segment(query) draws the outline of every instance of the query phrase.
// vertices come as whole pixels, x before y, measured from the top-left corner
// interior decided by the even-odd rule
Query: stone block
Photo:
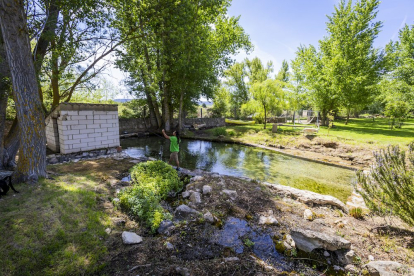
[[[60,115],[66,115],[75,116],[79,115],[78,111],[66,110],[62,110],[61,112],[60,110]]]
[[[72,125],[71,127],[71,130],[78,129],[78,130],[82,130],[87,128],[86,125],[87,124],[80,124],[76,125]]]
[[[107,120],[99,119],[94,119],[94,124],[106,124],[107,122]]]
[[[72,140],[68,140],[64,141],[64,144],[67,145],[71,145],[79,143],[81,143],[80,139],[70,139]]]
[[[92,124],[94,123],[93,119],[91,120],[92,119],[88,119],[84,120],[79,120],[79,124],[81,125],[85,125]]]
[[[70,120],[85,120],[87,119],[86,115],[73,115],[75,116],[70,116]]]
[[[99,125],[102,127],[111,128],[113,127],[113,124],[111,123],[104,123]]]
[[[107,120],[108,119],[113,119],[113,116],[111,115],[99,115],[99,119],[103,119]]]
[[[87,127],[89,129],[99,129],[100,128],[100,124],[88,124]]]
[[[90,110],[88,111],[81,111],[77,112],[80,113],[77,115],[93,115],[94,112]]]
[[[87,137],[101,137],[102,135],[102,133],[91,133],[87,135],[89,136]]]
[[[99,133],[100,131],[100,133],[107,132],[107,128],[97,128],[96,130],[95,128],[95,133]]]
[[[94,129],[81,129],[80,132],[80,134],[90,134],[95,133]]]
[[[81,139],[88,138],[88,135],[86,134],[76,134],[78,135],[73,135],[73,139]]]
[[[101,146],[101,142],[99,141],[96,141],[92,142],[88,142],[87,145],[89,147],[97,146]]]
[[[71,135],[80,134],[80,131],[78,130],[66,130],[61,133],[63,135]]]

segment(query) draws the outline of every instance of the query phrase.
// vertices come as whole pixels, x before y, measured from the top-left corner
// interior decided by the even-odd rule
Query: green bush
[[[398,146],[390,146],[386,149],[374,153],[375,161],[368,175],[361,171],[357,173],[359,186],[356,186],[369,208],[383,215],[390,214],[394,214],[410,225],[414,226],[414,184],[413,180],[414,174],[414,144],[412,141],[408,146],[409,149],[407,157],[405,151],[400,150]]]
[[[213,129],[213,133],[216,137],[217,136],[223,135],[223,136],[227,134],[225,127],[217,127],[219,128],[215,128]]]
[[[123,190],[119,193],[120,204],[121,208],[127,210],[131,215],[136,216],[150,227],[152,232],[156,231],[162,221],[166,219],[170,219],[171,215],[168,211],[164,210],[160,204],[161,200],[166,199],[170,192],[175,193],[182,189],[183,184],[180,180],[176,171],[169,165],[161,161],[148,161],[148,162],[137,164],[131,170],[131,180],[134,185]]]

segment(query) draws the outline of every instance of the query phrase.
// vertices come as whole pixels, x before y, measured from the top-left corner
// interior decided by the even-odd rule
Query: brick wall
[[[122,134],[127,133],[131,133],[144,132],[149,128],[150,124],[149,119],[145,119],[139,118],[135,118],[131,119],[119,119],[119,132]],[[192,119],[186,118],[184,125],[202,124],[206,124],[206,128],[225,126],[225,118],[198,118]],[[174,129],[178,124],[178,120],[174,119],[172,125]]]
[[[53,150],[54,141],[56,141],[56,136],[54,120],[56,121],[58,132],[59,149],[62,154],[85,151],[104,148],[115,147],[120,145],[119,131],[118,110],[117,105],[83,104],[63,103],[48,117],[47,124],[47,137],[48,147]]]

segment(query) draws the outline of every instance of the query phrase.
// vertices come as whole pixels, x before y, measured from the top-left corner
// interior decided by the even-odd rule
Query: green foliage
[[[225,127],[218,127],[213,129],[213,133],[216,137],[217,136],[223,135],[223,136],[227,134],[226,129]]]
[[[230,102],[230,95],[228,90],[224,87],[221,87],[215,92],[213,100],[214,105],[211,109],[212,117],[215,118],[219,118],[226,117],[227,114],[229,110]]]
[[[357,207],[355,208],[351,208],[349,211],[349,215],[357,219],[362,219],[363,217],[363,213],[361,208]]]
[[[150,227],[152,232],[155,232],[163,220],[171,218],[171,215],[168,211],[164,210],[160,204],[161,200],[166,199],[170,192],[176,193],[181,189],[183,185],[178,176],[177,172],[169,165],[161,161],[148,161],[148,162],[137,164],[131,170],[131,177],[133,185],[121,191],[119,195],[120,202],[120,206],[131,213],[132,215],[137,216],[140,220],[145,222],[148,227]]]
[[[391,146],[374,154],[375,161],[368,175],[361,171],[357,172],[358,178],[358,183],[362,188],[356,187],[364,198],[365,202],[370,209],[383,215],[390,214],[394,214],[410,225],[414,226],[414,184],[413,180],[414,174],[414,144],[412,141],[409,145],[408,155],[406,157],[406,152],[400,150],[398,146]]]
[[[266,128],[266,121],[268,113],[273,110],[281,109],[285,106],[284,97],[284,93],[283,89],[284,83],[277,80],[268,79],[262,82],[257,82],[253,84],[250,90],[251,98],[248,103],[244,104],[241,109],[251,113],[255,113],[264,119],[264,128]]]
[[[398,124],[395,128],[401,128],[402,126],[403,121],[405,120],[407,116],[409,111],[409,107],[408,103],[400,100],[392,100],[388,102],[387,102],[385,107],[384,114],[386,116],[390,118],[390,128],[392,129],[395,124],[395,120],[397,120]]]
[[[322,124],[327,126],[326,116],[330,110],[336,110],[341,106],[346,109],[348,116],[352,108],[361,108],[372,102],[375,92],[374,87],[378,81],[384,64],[382,55],[379,50],[373,47],[374,40],[379,32],[383,22],[375,22],[379,0],[360,0],[355,2],[342,0],[335,8],[335,12],[328,18],[327,26],[328,36],[320,40],[318,49],[311,45],[308,47],[302,46],[298,49],[296,58],[292,67],[296,75],[300,77],[300,81],[308,92],[310,101],[322,114]]]
[[[147,116],[146,111],[148,110],[147,107],[147,102],[143,99],[136,99],[120,104],[118,108],[119,118],[127,118],[125,119],[134,118],[142,118]]]

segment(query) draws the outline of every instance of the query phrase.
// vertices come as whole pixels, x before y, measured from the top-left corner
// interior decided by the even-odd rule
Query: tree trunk
[[[184,128],[183,125],[184,121],[183,123],[183,106],[184,94],[183,90],[181,90],[180,97],[179,107],[178,122],[179,129],[180,131]]]
[[[293,125],[295,125],[295,113],[297,112],[293,111]]]
[[[15,118],[7,136],[4,140],[4,150],[3,163],[5,167],[10,168],[15,168],[16,166],[16,156],[20,146],[19,127],[18,123],[17,118]]]
[[[5,130],[6,116],[6,112],[8,96],[8,91],[4,89],[3,81],[4,80],[0,79],[0,170],[4,168],[3,159],[4,161],[4,138]],[[0,60],[0,66],[4,64]]]
[[[4,138],[6,118],[6,113],[8,97],[9,92],[11,87],[10,80],[10,73],[6,58],[6,54],[2,37],[1,30],[0,31],[0,169],[4,169],[3,159],[4,161]]]
[[[328,112],[324,110],[322,112],[321,125],[324,126],[328,126],[329,124],[329,122],[327,116]]]
[[[264,129],[266,129],[266,123],[267,119],[266,114],[266,107],[264,107]]]
[[[10,1],[4,0],[0,0],[0,23],[9,66],[12,78],[14,99],[16,104],[16,112],[19,123],[21,144],[17,169],[14,177],[17,182],[24,181],[28,181],[31,183],[37,182],[38,178],[47,176],[46,169],[46,148],[45,121],[39,94],[36,76],[26,24],[26,19],[24,11],[24,2],[20,0]]]
[[[165,72],[164,71],[163,78],[163,111],[164,127],[166,131],[170,131],[171,130],[170,117],[169,95],[168,86],[165,82],[165,80],[164,76]]]
[[[347,116],[345,124],[346,126],[348,124],[350,115],[350,108],[347,108]]]

